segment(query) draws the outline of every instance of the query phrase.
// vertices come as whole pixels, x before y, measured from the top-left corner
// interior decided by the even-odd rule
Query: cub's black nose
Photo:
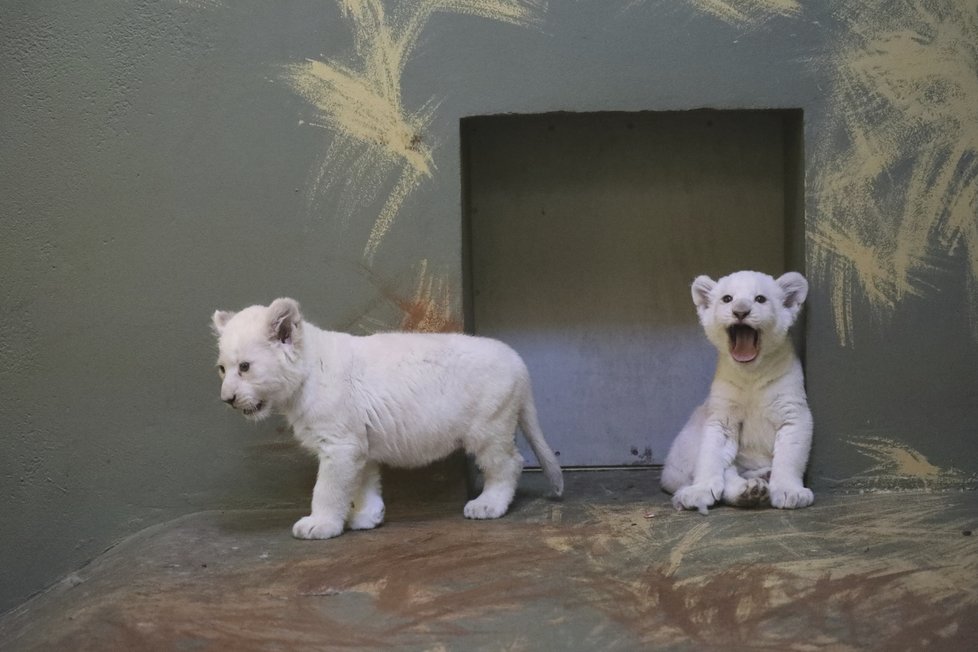
[[[233,406],[236,400],[236,395],[228,399],[225,399],[224,403],[225,402],[230,405]]]
[[[750,309],[746,311],[733,311],[733,313],[738,319],[742,320],[747,317],[750,313]]]

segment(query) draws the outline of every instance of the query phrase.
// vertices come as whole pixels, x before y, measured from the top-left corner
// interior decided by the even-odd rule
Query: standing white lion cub
[[[297,301],[281,297],[268,306],[252,306],[237,313],[216,311],[212,323],[219,340],[218,370],[222,378],[221,398],[250,419],[259,420],[274,412],[285,415],[301,445],[318,454],[319,468],[312,499],[311,514],[294,523],[293,536],[304,539],[325,539],[341,534],[346,523],[351,529],[371,529],[383,522],[385,507],[381,496],[379,464],[401,467],[418,467],[444,457],[460,447],[473,455],[485,478],[483,493],[465,505],[465,517],[485,519],[502,517],[512,501],[523,463],[513,438],[519,423],[556,495],[563,493],[561,467],[540,432],[527,369],[518,354],[500,341],[457,334],[425,334],[391,333],[360,337],[325,331],[302,319]]]
[[[666,459],[661,482],[664,489],[673,494],[672,504],[678,509],[696,509],[706,515],[708,508],[718,502],[739,506],[771,505],[787,509],[806,507],[813,502],[813,492],[802,484],[811,444],[813,424],[805,392],[802,368],[787,335],[807,296],[808,284],[802,275],[790,271],[777,279],[758,272],[740,271],[715,281],[704,275],[692,283],[692,297],[706,335],[719,351],[715,376],[706,402],[696,409],[673,444]]]

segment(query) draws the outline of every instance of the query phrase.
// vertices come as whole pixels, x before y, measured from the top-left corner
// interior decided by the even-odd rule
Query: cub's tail
[[[561,468],[556,456],[545,440],[538,422],[537,413],[529,384],[519,414],[519,424],[524,436],[535,454],[542,468],[543,473],[549,482],[554,496],[561,497],[563,490],[563,480]]]

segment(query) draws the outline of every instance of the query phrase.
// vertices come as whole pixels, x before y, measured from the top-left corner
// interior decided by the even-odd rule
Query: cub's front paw
[[[473,519],[493,519],[498,518],[504,515],[508,508],[508,504],[481,496],[468,502],[464,508],[463,513],[466,518]]]
[[[337,536],[343,532],[343,522],[310,516],[306,516],[298,520],[294,525],[292,531],[294,537],[300,539],[327,539]]]
[[[711,482],[694,484],[681,488],[673,495],[672,504],[677,510],[688,509],[695,509],[705,516],[708,512],[708,507],[712,506],[722,497],[723,489],[723,480],[720,478]]]
[[[770,495],[771,505],[776,508],[783,509],[795,509],[807,507],[813,503],[814,499],[813,493],[810,489],[799,486],[793,486],[785,487],[772,484],[770,487]]]

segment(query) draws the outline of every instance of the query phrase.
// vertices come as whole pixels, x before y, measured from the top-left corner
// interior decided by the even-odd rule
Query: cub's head
[[[221,399],[253,420],[259,420],[285,405],[301,384],[299,358],[302,342],[302,321],[298,303],[292,299],[281,297],[268,306],[252,306],[237,313],[217,310],[212,317],[213,329],[218,338],[218,373],[222,379]]]
[[[808,292],[808,283],[800,273],[789,272],[776,279],[766,274],[749,271],[739,271],[715,281],[707,276],[699,276],[692,284],[692,296],[701,322],[708,337],[722,355],[727,352],[735,363],[747,365],[763,359],[765,351],[775,350],[785,341],[788,330],[795,321]]]

